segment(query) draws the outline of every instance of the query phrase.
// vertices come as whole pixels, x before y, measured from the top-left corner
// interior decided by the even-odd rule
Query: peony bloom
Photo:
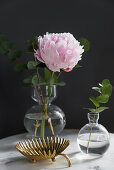
[[[80,42],[77,41],[72,34],[68,33],[45,33],[47,34],[42,37],[38,37],[38,45],[39,49],[37,50],[35,50],[34,56],[41,62],[45,63],[48,68],[52,71],[56,72],[57,70],[59,73],[60,69],[63,69],[68,72],[72,70],[75,65],[77,65],[78,61],[81,60],[82,53],[84,52],[83,46],[80,45]]]

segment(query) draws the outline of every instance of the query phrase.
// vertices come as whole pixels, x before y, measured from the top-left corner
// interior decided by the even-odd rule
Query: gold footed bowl
[[[51,159],[53,162],[56,161],[55,158],[56,156],[60,155],[65,157],[68,163],[68,166],[71,167],[72,165],[70,160],[68,156],[67,155],[62,153],[69,145],[70,143],[70,141],[63,138],[62,140],[62,138],[54,137],[48,138],[48,137],[44,139],[45,138],[42,138],[27,140],[23,141],[25,142],[20,142],[17,144],[16,145],[16,149],[22,154],[28,158],[32,160],[33,164],[34,163],[38,160],[42,160]]]

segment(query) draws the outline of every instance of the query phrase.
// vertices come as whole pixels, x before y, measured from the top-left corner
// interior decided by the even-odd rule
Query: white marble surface
[[[104,156],[97,158],[94,157],[90,159],[90,158],[80,153],[76,142],[77,135],[77,131],[75,130],[64,130],[61,136],[70,140],[70,146],[63,152],[65,153],[69,156],[72,163],[72,167],[68,168],[67,162],[65,158],[60,156],[56,157],[56,162],[52,162],[51,160],[41,161],[37,162],[36,164],[32,164],[31,161],[30,161],[18,152],[15,148],[16,143],[23,140],[27,138],[27,134],[22,134],[13,136],[6,138],[0,140],[0,170],[53,170],[60,170],[65,169],[67,168],[70,170],[114,170],[114,134],[110,134],[111,142],[110,146],[108,150],[105,154]]]

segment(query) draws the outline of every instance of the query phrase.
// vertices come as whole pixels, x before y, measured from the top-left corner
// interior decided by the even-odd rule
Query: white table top
[[[0,170],[48,170],[65,169],[67,168],[70,170],[114,170],[114,134],[110,134],[111,142],[110,146],[107,152],[103,156],[98,158],[92,157],[91,159],[86,155],[81,154],[78,149],[76,141],[77,135],[77,131],[75,130],[64,130],[62,134],[60,136],[70,140],[70,146],[63,152],[66,153],[68,155],[72,163],[72,167],[68,168],[68,164],[65,158],[61,156],[57,156],[56,158],[56,162],[53,162],[50,160],[37,161],[37,163],[33,164],[26,158],[18,152],[15,148],[16,143],[23,140],[24,138],[25,140],[27,136],[27,132],[26,134],[21,134],[5,138],[0,140]]]

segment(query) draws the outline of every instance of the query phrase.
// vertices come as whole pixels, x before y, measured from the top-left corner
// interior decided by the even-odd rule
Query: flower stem
[[[57,80],[59,78],[62,72],[60,72],[57,77]]]
[[[49,118],[48,121],[49,124],[51,129],[52,135],[55,136],[52,124],[51,118]]]
[[[36,137],[37,132],[39,125],[39,121],[42,115],[42,113],[41,111],[39,119],[36,120],[36,124],[33,126],[35,126],[34,137]]]
[[[86,151],[87,155],[89,150],[89,145],[91,137],[91,135],[94,123],[96,113],[94,113],[93,121],[91,126],[90,135],[89,133],[89,138],[87,146],[87,153]]]
[[[38,127],[39,120],[36,120],[35,128],[34,137],[36,137],[36,135]]]
[[[54,70],[52,73],[52,78],[54,74]]]
[[[45,115],[42,116],[41,129],[41,137],[43,138],[45,134]]]

